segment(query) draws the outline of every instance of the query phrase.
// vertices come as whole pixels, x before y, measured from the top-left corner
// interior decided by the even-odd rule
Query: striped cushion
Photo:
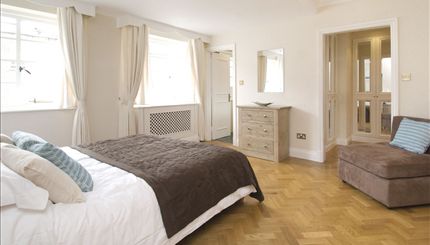
[[[22,149],[24,149],[36,143],[44,143],[48,142],[38,136],[33,134],[21,131],[16,131],[14,132],[13,132],[11,137],[15,144],[17,146]]]
[[[426,122],[421,122],[415,121],[407,118],[403,118],[401,122],[394,138],[390,143],[390,144],[414,153],[422,154],[426,152],[430,144],[430,123]]]
[[[76,161],[68,156],[67,154],[57,147],[49,143],[35,143],[31,145],[26,145],[26,148],[22,149],[30,151],[51,162],[63,171],[72,178],[74,182],[78,185],[83,192],[88,192],[93,190],[93,182],[90,174]]]

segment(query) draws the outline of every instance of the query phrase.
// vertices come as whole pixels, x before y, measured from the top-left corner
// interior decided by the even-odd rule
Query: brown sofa
[[[350,184],[390,208],[417,205],[430,204],[430,147],[425,154],[416,154],[397,148],[391,146],[386,143],[379,143],[377,144],[355,144],[347,146],[341,146],[339,149],[339,175],[342,180]],[[393,120],[391,140],[393,138],[403,117],[397,115]],[[413,118],[407,117],[414,120],[430,122],[430,119]]]

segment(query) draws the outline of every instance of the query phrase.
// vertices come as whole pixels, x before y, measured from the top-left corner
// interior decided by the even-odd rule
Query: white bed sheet
[[[238,200],[256,191],[254,186],[246,186],[239,189],[222,200],[168,240],[164,228],[158,203],[155,194],[150,186],[142,179],[137,177],[132,174],[99,161],[68,147],[64,147],[63,150],[87,169],[92,176],[94,183],[94,190],[85,194],[87,202],[76,204],[55,204],[49,203],[45,211],[41,212],[18,209],[14,206],[2,207],[1,212],[1,244],[119,244],[158,244],[162,245],[175,244],[191,233],[215,215],[231,205]]]

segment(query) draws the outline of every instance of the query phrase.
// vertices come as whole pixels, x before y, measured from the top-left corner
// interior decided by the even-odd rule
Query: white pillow
[[[23,150],[13,145],[1,143],[1,148],[2,162],[9,168],[32,182],[38,186],[41,187],[49,192],[49,199],[56,203],[73,203],[85,201],[85,198],[80,188],[66,173],[49,161],[29,151]]]
[[[48,197],[49,195],[47,191],[41,188],[34,185],[33,183],[14,172],[8,168],[2,163],[1,166],[1,207],[15,204],[18,208],[22,209],[37,210],[44,210],[48,202]]]
[[[14,145],[14,143],[12,139],[8,136],[4,134],[0,134],[0,141],[1,143],[5,143]]]

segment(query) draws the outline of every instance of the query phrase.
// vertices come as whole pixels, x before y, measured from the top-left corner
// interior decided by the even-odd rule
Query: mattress
[[[132,174],[99,161],[68,147],[62,148],[66,153],[85,167],[92,176],[95,184],[92,192],[84,193],[87,199],[85,203],[69,204],[58,204],[48,203],[48,207],[42,212],[31,211],[18,209],[14,206],[2,207],[1,212],[1,244],[152,244],[175,244],[191,233],[214,216],[240,199],[256,191],[252,185],[239,188],[234,192],[224,198],[169,239],[166,234],[157,200],[153,190],[144,180]]]

